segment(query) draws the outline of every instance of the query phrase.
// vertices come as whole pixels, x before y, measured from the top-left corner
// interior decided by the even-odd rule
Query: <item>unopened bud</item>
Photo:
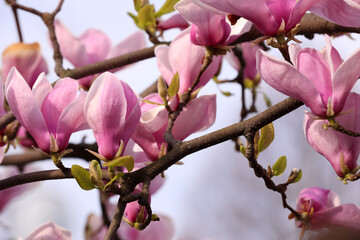
[[[158,79],[157,86],[158,92],[160,96],[164,102],[164,103],[166,102],[166,98],[168,93],[167,92],[167,88],[163,79],[161,78],[163,77],[159,77]]]

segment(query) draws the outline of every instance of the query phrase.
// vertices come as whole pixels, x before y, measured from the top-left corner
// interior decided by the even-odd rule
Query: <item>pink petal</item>
[[[325,19],[336,23],[343,26],[352,27],[360,27],[360,5],[359,1],[349,0],[321,0],[312,6],[312,7],[308,10]]]
[[[297,56],[298,52],[302,49],[299,44],[291,44],[289,47],[289,51],[290,59],[293,64],[295,67],[296,69],[298,65],[297,64],[297,59],[298,61]]]
[[[54,23],[56,34],[56,36],[60,46],[60,50],[63,57],[70,61],[75,67],[84,66],[88,62],[86,54],[86,50],[85,45],[68,30],[59,20],[55,20]]]
[[[187,29],[185,28],[189,27],[189,24],[184,18],[181,14],[176,14],[164,21],[160,21],[157,25],[157,29],[158,28],[163,31],[174,28],[179,28],[182,30]]]
[[[110,58],[118,56],[141,49],[146,47],[146,43],[144,33],[141,31],[137,31],[129,36],[125,39],[123,40],[111,49],[107,57],[105,58]]]
[[[307,78],[291,65],[287,62],[276,58],[265,52],[260,49],[257,53],[257,68],[261,74],[262,78],[271,86],[282,93],[299,100],[303,101],[315,114],[324,115],[326,112],[326,108],[323,104],[321,99],[314,85],[311,80]],[[308,86],[305,89],[304,86]]]
[[[120,80],[118,80],[114,74],[107,72],[100,75],[94,82],[89,92],[85,102],[85,116],[89,125],[93,131],[99,147],[99,153],[107,159],[111,159],[117,154],[124,131],[128,131],[125,128],[127,113],[132,111],[128,109],[127,102],[127,98],[129,98],[129,91]],[[130,124],[137,124],[137,122],[129,123]]]
[[[24,79],[16,69],[17,68],[12,68],[9,73],[6,83],[5,89],[6,95],[10,108],[19,122],[24,126],[33,137],[41,149],[46,152],[49,150],[50,143],[50,139],[48,130],[46,125],[45,120],[34,96],[30,88]]]
[[[214,8],[223,12],[243,17],[251,21],[263,34],[268,35],[272,35],[276,34],[280,25],[276,20],[271,10],[265,0],[242,1],[234,0],[225,0],[221,1],[213,0],[194,0],[194,2],[210,11],[214,11]]]
[[[286,21],[286,30],[290,30],[296,26],[296,24],[300,23],[301,20],[304,15],[309,9],[309,8],[321,0],[300,0],[302,1],[295,0],[297,1],[291,0],[284,0],[291,3],[292,4],[287,6],[291,7],[289,6],[293,5],[290,16],[288,21]]]
[[[323,57],[317,50],[310,48],[306,48],[298,51],[297,56],[297,67],[298,71],[310,80],[311,80],[322,100],[323,105],[326,106],[328,102],[328,98],[332,95],[333,90],[331,76],[328,64]]]
[[[78,90],[78,84],[76,80],[69,78],[64,78],[59,80],[59,81],[55,86],[53,90],[47,95],[43,101],[41,108],[42,113],[45,119],[49,132],[56,136],[56,131],[58,123],[58,120],[61,114],[68,105],[73,102],[76,97]]]
[[[158,45],[157,47],[156,45],[154,52],[155,52],[156,60],[159,70],[163,78],[167,83],[171,82],[172,78],[174,74],[170,65],[169,58],[169,46],[165,45]]]
[[[71,234],[68,230],[64,229],[57,225],[52,222],[47,222],[36,229],[24,240],[40,240],[44,239],[49,240],[72,240]]]
[[[355,52],[347,59],[340,65],[335,73],[333,80],[333,88],[334,90],[332,99],[334,108],[334,112],[340,112],[345,101],[349,93],[358,79],[360,75],[360,49]]]
[[[341,227],[347,228],[355,230],[360,231],[360,211],[359,207],[353,204],[346,204],[327,209],[314,213],[310,220],[310,226],[312,230],[318,229],[326,227],[326,228]]]
[[[205,95],[207,96],[202,96],[191,101],[183,110],[180,114],[175,123],[173,130],[174,138],[179,140],[183,140],[187,137],[193,133],[197,132],[202,131],[208,128],[215,122],[216,114],[216,95]],[[190,122],[189,119],[193,119]]]
[[[340,55],[336,49],[332,46],[330,37],[327,35],[325,35],[326,45],[321,51],[320,51],[323,56],[327,62],[328,63],[331,74],[332,79],[333,78],[335,73],[340,65],[341,65],[343,61],[340,56]]]
[[[29,85],[31,87],[32,87],[37,78],[39,74],[43,72],[48,73],[47,65],[43,57],[42,58],[40,47],[38,43],[29,44],[19,43],[10,45],[3,53],[2,58],[2,70],[3,78],[5,79],[10,70],[13,66],[17,68]]]
[[[83,44],[86,50],[86,56],[87,64],[95,63],[102,60],[106,59],[107,56],[110,51],[112,44],[110,39],[106,34],[99,30],[93,29],[89,29],[79,37],[79,41]]]
[[[34,95],[38,105],[41,108],[43,102],[45,98],[52,90],[53,89],[50,83],[46,77],[44,73],[43,73],[39,75],[38,78],[33,86],[32,91],[33,95]]]
[[[69,139],[72,133],[80,130],[89,129],[84,113],[84,107],[85,99],[87,94],[85,91],[81,91],[78,97],[65,108],[59,117],[56,130],[56,140],[60,151],[64,150],[67,147]]]

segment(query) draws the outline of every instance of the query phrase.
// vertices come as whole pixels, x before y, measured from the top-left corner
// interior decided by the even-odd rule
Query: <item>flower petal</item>
[[[86,50],[86,56],[87,64],[95,63],[102,60],[106,59],[106,58],[110,51],[112,44],[110,39],[106,34],[99,30],[95,29],[90,29],[85,32],[79,37],[79,41],[83,44]]]
[[[307,78],[291,65],[283,60],[278,59],[263,51],[259,50],[257,53],[257,68],[265,82],[266,82],[271,86],[284,94],[294,98],[302,101],[316,114],[323,115],[326,113],[326,109],[323,105],[320,96],[317,91],[312,81]],[[305,89],[304,86],[308,86]]]
[[[42,239],[53,240],[72,240],[71,234],[68,230],[64,229],[52,222],[48,222],[35,229],[27,238],[26,236],[25,240],[38,240]]]
[[[35,140],[41,149],[46,152],[49,150],[50,142],[50,138],[48,130],[46,124],[45,120],[34,96],[29,86],[21,75],[16,69],[17,68],[12,68],[9,73],[6,83],[5,89],[6,97],[8,101],[10,108],[14,114],[17,120],[25,127]]]

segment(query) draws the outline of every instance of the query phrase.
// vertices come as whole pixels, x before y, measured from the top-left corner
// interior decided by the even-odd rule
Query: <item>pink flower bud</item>
[[[41,54],[40,47],[38,43],[29,44],[21,43],[15,43],[6,48],[3,53],[2,58],[2,77],[5,81],[7,76],[9,72],[12,67],[16,67],[19,72],[23,75],[31,89],[32,88],[39,74],[43,72],[48,73],[48,69],[45,60]]]
[[[126,147],[126,145],[137,126],[139,122],[140,114],[140,108],[138,102],[137,97],[131,88],[124,82],[120,80],[112,73],[107,72],[100,75],[94,82],[85,101],[85,114],[87,121],[95,136],[99,148],[98,153],[109,160],[113,159],[118,152],[122,140]]]

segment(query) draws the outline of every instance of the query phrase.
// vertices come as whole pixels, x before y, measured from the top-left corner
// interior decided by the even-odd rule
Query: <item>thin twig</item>
[[[122,201],[122,197],[120,195],[118,202],[115,212],[114,216],[109,227],[105,237],[104,240],[114,240],[117,233],[117,231],[120,226],[122,218],[123,215],[127,204],[126,202]]]
[[[21,29],[18,15],[17,8],[15,6],[11,6],[15,20],[18,34],[19,40],[19,42],[23,42],[23,38]],[[13,1],[16,3],[16,0]]]

